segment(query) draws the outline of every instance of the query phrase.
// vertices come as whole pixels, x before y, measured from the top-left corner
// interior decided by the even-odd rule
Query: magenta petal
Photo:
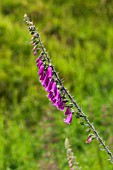
[[[53,98],[52,100],[51,100],[54,106],[56,106],[56,104],[57,100]]]
[[[48,84],[49,80],[49,77],[48,79],[47,74],[44,78],[44,80],[42,82],[42,86],[46,88]]]
[[[40,70],[41,65],[43,64],[42,60],[40,60],[37,65],[37,66]]]
[[[65,107],[65,103],[63,102],[61,102],[59,106],[59,110],[63,111]]]
[[[70,112],[70,108],[69,106],[66,110],[65,115],[66,115],[70,114],[71,110]]]
[[[47,73],[48,78],[51,78],[52,76],[52,67],[48,66]]]
[[[53,94],[51,91],[47,96],[50,100],[52,100]]]
[[[41,76],[40,74],[40,79],[39,77],[40,82],[44,82],[43,81],[45,77],[45,76],[44,72]]]
[[[50,91],[54,93],[54,95],[56,95],[57,85],[56,87],[56,82],[53,82],[52,87]]]
[[[41,65],[39,70],[38,73],[40,75],[42,75],[44,70],[44,65]]]
[[[49,81],[48,85],[45,90],[48,92],[50,92],[53,84],[54,82],[49,79]]]
[[[64,120],[65,123],[70,124],[72,120],[72,112],[69,113],[71,114],[68,114],[66,118]]]
[[[52,102],[55,107],[56,105],[57,100],[53,98],[55,97],[54,96],[52,92],[50,92],[47,96],[51,102]]]
[[[92,142],[92,137],[90,136],[89,135],[86,141],[87,144],[91,142]]]
[[[36,59],[36,63],[37,63],[41,60],[40,56]]]
[[[65,103],[62,101],[58,101],[56,104],[57,109],[60,109],[58,110],[63,111],[65,107]]]
[[[58,101],[60,100],[60,92],[57,88],[56,93],[56,94],[54,98],[55,99]]]

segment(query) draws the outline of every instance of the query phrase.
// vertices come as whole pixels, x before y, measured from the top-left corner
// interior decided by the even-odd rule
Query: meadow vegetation
[[[94,140],[91,144],[86,144],[87,134],[84,127],[81,126],[77,119],[73,119],[72,124],[68,125],[63,122],[64,117],[64,113],[57,110],[48,100],[46,96],[46,93],[38,81],[37,70],[30,42],[31,35],[29,33],[23,19],[24,14],[27,13],[38,28],[42,39],[54,66],[59,73],[60,78],[63,79],[65,86],[73,96],[82,109],[88,116],[89,120],[94,123],[95,128],[99,130],[100,137],[101,135],[112,152],[113,150],[113,118],[112,114],[113,102],[113,8],[113,2],[109,0],[84,0],[86,1],[78,0],[48,0],[50,1],[42,0],[14,0],[4,0],[0,2],[0,133],[0,170],[47,170],[51,169],[60,170],[68,170],[69,168],[64,144],[65,138],[69,138],[74,153],[83,170],[112,170],[113,168],[108,159],[107,155],[99,149],[98,141]]]

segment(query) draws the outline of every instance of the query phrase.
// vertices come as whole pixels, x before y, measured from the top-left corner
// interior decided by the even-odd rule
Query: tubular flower
[[[70,112],[70,108],[69,106],[66,110],[65,115],[69,115],[71,111]]]
[[[70,107],[68,107],[65,113],[66,116],[67,114],[67,116],[64,120],[65,123],[70,124],[72,121],[72,113],[70,109]]]
[[[44,72],[42,75],[40,75],[39,81],[42,82],[44,80],[45,74]]]
[[[48,77],[48,78],[52,78],[52,67],[48,66],[47,71],[47,73],[46,73]]]
[[[41,59],[40,55],[36,60],[36,63],[38,63]]]
[[[41,65],[41,66],[38,72],[39,75],[42,75],[44,71],[44,65]]]
[[[53,84],[54,82],[50,80],[47,87],[44,89],[48,92],[50,92]]]
[[[46,77],[45,75],[43,82],[42,80],[42,86],[46,88],[48,84],[49,80],[49,79],[46,73]]]
[[[56,95],[57,88],[56,83],[57,82],[53,82],[52,87],[50,91],[53,92],[54,96]]]
[[[40,70],[40,68],[43,63],[41,59],[37,64],[37,66]]]

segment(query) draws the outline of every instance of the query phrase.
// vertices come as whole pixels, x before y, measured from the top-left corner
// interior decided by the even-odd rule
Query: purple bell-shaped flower
[[[51,78],[52,76],[52,67],[48,66],[46,74],[47,74],[48,78]]]
[[[53,92],[54,97],[56,94],[57,89],[56,82],[53,82],[52,87],[50,91]]]
[[[56,96],[55,94],[54,99],[56,99],[58,102],[60,99],[60,92],[57,88],[56,92]]]
[[[63,111],[65,107],[65,103],[62,101],[58,101],[57,106],[57,108],[61,111]]]
[[[72,120],[72,113],[70,109],[70,108],[69,106],[66,110],[65,115],[67,115],[67,116],[64,120],[65,123],[70,124]]]
[[[65,116],[66,115],[70,114],[71,110],[70,111],[70,107],[68,107],[65,112]]]
[[[50,80],[49,81],[48,86],[44,89],[48,92],[50,92],[53,84],[55,82]]]
[[[40,56],[36,59],[36,63],[37,63],[41,60]]]
[[[43,63],[41,59],[37,64],[37,66],[40,70],[40,68]]]
[[[40,67],[40,68],[38,72],[39,75],[42,75],[44,71],[44,67],[43,63]]]
[[[39,81],[42,83],[45,77],[46,76],[44,72],[40,75]]]
[[[46,96],[48,97],[50,101],[52,101],[53,95],[53,93],[51,92]]]
[[[49,79],[47,75],[43,78],[45,79],[42,81],[42,86],[46,88],[49,82]]]

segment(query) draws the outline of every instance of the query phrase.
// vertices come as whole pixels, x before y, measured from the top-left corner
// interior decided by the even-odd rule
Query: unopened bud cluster
[[[71,170],[79,170],[82,168],[79,168],[78,163],[77,163],[73,153],[70,145],[69,142],[68,138],[66,138],[65,141],[65,147],[67,151],[67,156],[68,162],[70,169]]]

